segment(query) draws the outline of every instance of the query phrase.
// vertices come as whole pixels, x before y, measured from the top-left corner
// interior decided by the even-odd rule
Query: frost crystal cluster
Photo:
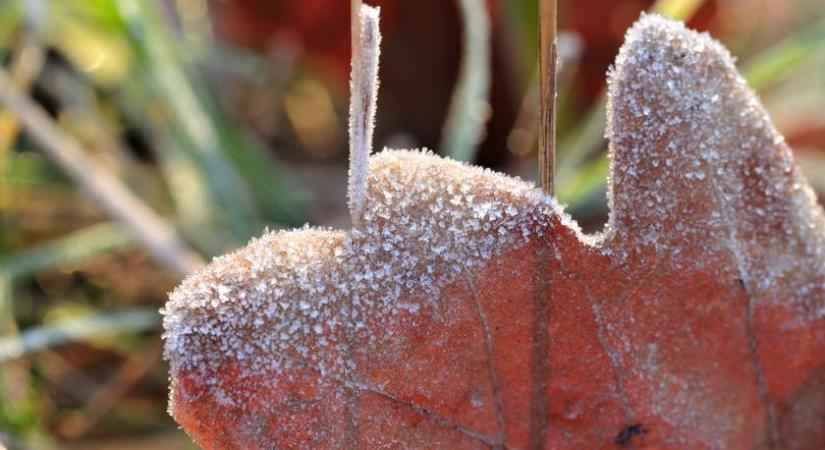
[[[441,288],[458,274],[481,265],[498,254],[518,247],[553,220],[564,215],[554,201],[526,182],[462,164],[437,158],[429,152],[385,151],[372,158],[362,226],[346,232],[312,228],[267,233],[237,252],[215,259],[208,268],[187,278],[172,294],[165,313],[166,356],[172,363],[172,373],[183,370],[202,374],[207,385],[228,358],[243,363],[243,376],[262,375],[301,360],[334,372],[345,370],[345,360],[324,360],[323,354],[345,355],[345,344],[371,320],[402,320],[422,308],[421,303],[438,299]]]

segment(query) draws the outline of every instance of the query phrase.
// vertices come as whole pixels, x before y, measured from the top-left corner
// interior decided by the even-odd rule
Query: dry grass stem
[[[203,266],[203,259],[188,247],[175,230],[126,187],[120,179],[87,155],[79,143],[55,124],[45,111],[20,90],[5,71],[0,70],[0,101],[17,116],[25,130],[47,155],[61,167],[110,215],[122,223],[149,252],[162,264],[180,275],[185,275]]]
[[[539,138],[539,184],[546,193],[553,195],[555,190],[554,169],[555,164],[556,124],[555,113],[557,50],[556,39],[557,7],[556,0],[539,0],[540,29],[539,38],[540,109]]]

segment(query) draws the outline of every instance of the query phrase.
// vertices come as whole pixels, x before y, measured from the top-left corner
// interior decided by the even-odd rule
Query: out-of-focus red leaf
[[[172,363],[172,414],[203,448],[556,448],[779,448],[812,449],[825,447],[825,218],[782,139],[719,43],[659,17],[646,16],[631,29],[610,78],[609,131],[611,142],[610,224],[602,236],[584,236],[553,200],[522,181],[416,152],[385,152],[372,159],[366,209],[361,227],[347,231],[308,229],[268,234],[187,279],[172,295],[165,317],[167,355]]]
[[[456,1],[430,0],[377,0],[369,3],[381,8],[383,41],[382,74],[382,120],[378,125],[376,141],[383,144],[403,133],[405,138],[415,138],[415,145],[435,147],[441,139],[443,126],[457,79],[462,50],[463,28]],[[218,34],[227,41],[266,52],[270,46],[285,45],[299,49],[302,61],[322,75],[334,92],[345,92],[350,69],[349,3],[335,0],[288,1],[284,0],[238,0],[229,2],[214,2],[213,16]],[[513,69],[519,62],[511,58],[506,26],[502,26],[500,0],[489,0],[492,28],[490,109],[492,115],[487,127],[486,137],[480,145],[476,162],[489,167],[500,167],[507,157],[506,142],[514,124],[520,99],[515,89]]]

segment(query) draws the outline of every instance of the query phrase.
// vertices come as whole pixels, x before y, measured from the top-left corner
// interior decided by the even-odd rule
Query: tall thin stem
[[[539,0],[539,62],[540,84],[540,113],[539,136],[539,184],[544,192],[553,195],[555,190],[554,181],[555,152],[556,142],[556,122],[555,111],[556,87],[557,45],[556,41],[557,29],[557,0]]]
[[[353,38],[350,110],[349,129],[350,136],[349,195],[349,208],[353,227],[359,227],[364,210],[367,188],[369,156],[372,146],[378,87],[378,65],[380,53],[379,9],[363,5],[357,0],[353,2],[353,8],[359,7],[359,11],[352,11],[358,23],[352,25]]]

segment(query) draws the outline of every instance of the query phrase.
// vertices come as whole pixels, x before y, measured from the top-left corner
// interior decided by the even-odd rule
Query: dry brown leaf
[[[825,218],[785,143],[719,43],[658,16],[647,15],[631,28],[610,78],[609,135],[611,142],[610,222],[603,236],[584,236],[556,203],[526,182],[418,152],[387,151],[372,158],[362,225],[350,231],[312,229],[269,233],[188,278],[172,295],[165,314],[167,356],[172,364],[172,414],[202,447],[211,449],[296,448],[591,448],[825,448]]]

